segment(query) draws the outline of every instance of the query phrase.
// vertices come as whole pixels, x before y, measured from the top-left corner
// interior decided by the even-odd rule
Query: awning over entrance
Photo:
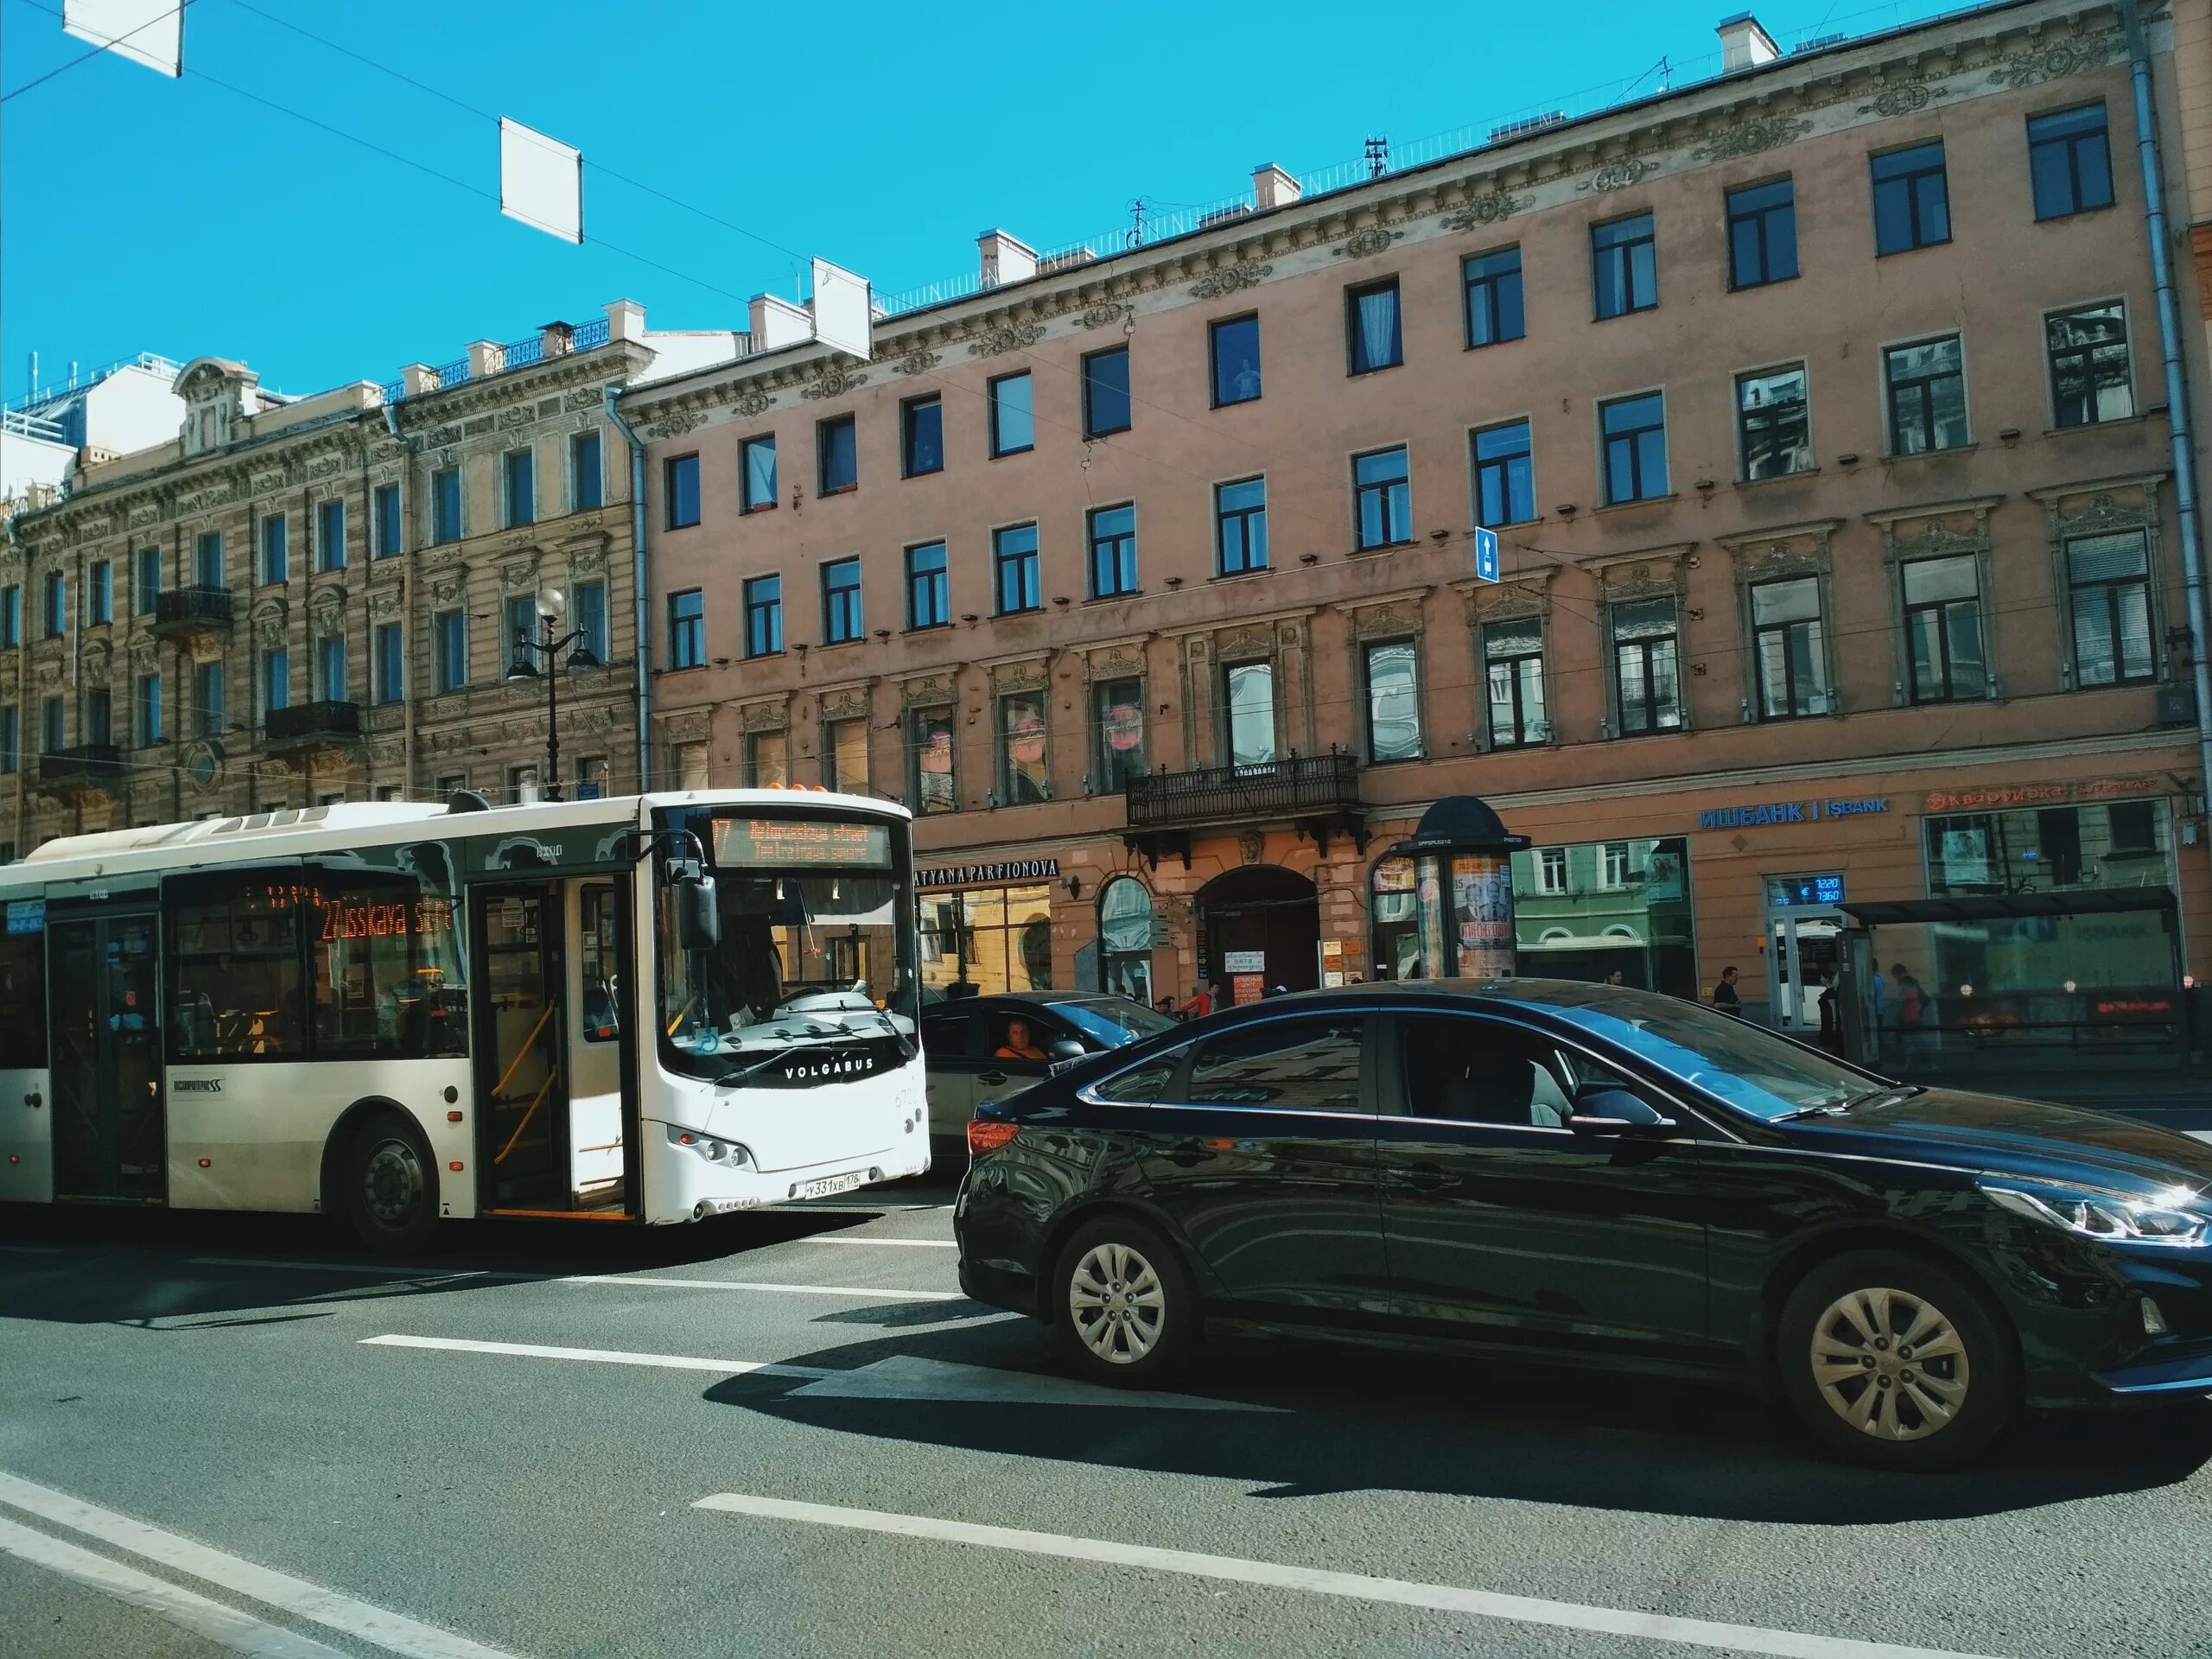
[[[1840,907],[1854,919],[1869,925],[2001,920],[2054,916],[2176,909],[2174,893],[2164,888],[2139,887],[1978,895],[1911,900],[1847,903]]]

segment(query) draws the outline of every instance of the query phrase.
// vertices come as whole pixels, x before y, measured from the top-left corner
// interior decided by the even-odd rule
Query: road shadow
[[[1246,1483],[1257,1497],[1401,1491],[1758,1522],[1823,1527],[1885,1524],[1998,1514],[2181,1484],[2212,1459],[2212,1404],[2139,1412],[2038,1416],[2022,1423],[1973,1469],[1945,1475],[1903,1478],[1827,1462],[1784,1416],[1737,1391],[1603,1372],[1569,1372],[1302,1344],[1224,1344],[1179,1386],[1186,1393],[1277,1409],[1201,1411],[811,1396],[791,1382],[755,1376],[732,1378],[706,1391],[707,1399],[797,1423],[914,1444]],[[1066,1375],[1043,1326],[1024,1319],[922,1332],[791,1358],[841,1369],[899,1355],[1052,1376]]]

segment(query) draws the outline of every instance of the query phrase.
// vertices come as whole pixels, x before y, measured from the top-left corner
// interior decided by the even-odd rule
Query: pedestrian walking
[[[1740,1017],[1741,1008],[1737,987],[1738,970],[1734,965],[1725,967],[1713,990],[1712,1000],[1716,1009],[1726,1014]]]

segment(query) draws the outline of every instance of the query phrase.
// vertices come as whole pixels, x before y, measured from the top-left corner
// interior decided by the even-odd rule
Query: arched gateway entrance
[[[1200,980],[1234,999],[1242,978],[1248,995],[1259,988],[1281,986],[1293,991],[1317,988],[1319,982],[1319,914],[1317,888],[1308,878],[1274,865],[1253,865],[1227,872],[1206,884],[1195,897]]]

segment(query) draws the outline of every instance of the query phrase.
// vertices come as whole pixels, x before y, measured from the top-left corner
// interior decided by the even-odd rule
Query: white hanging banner
[[[574,244],[582,242],[581,151],[504,116],[500,119],[500,211],[504,214]]]
[[[181,77],[181,35],[185,0],[63,0],[64,32],[170,77]]]
[[[812,259],[813,323],[817,340],[866,361],[872,358],[873,302],[869,281],[819,258]]]

